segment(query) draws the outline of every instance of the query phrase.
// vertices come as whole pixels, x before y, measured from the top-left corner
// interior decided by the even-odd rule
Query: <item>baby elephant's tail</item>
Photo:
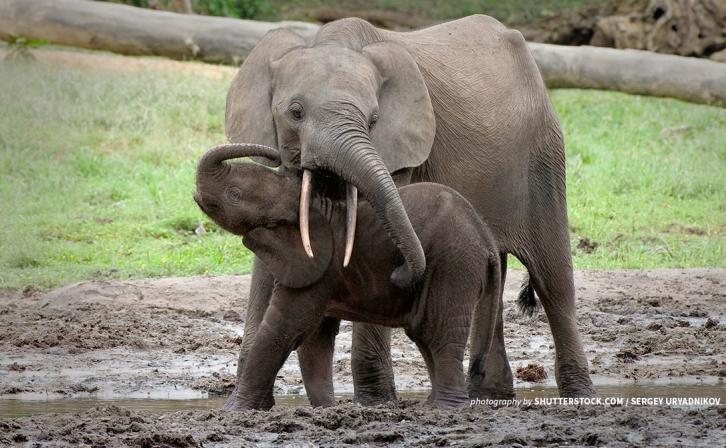
[[[500,258],[498,254],[490,254],[488,258],[485,282],[482,286],[478,303],[474,313],[471,333],[470,358],[468,377],[468,389],[470,397],[479,396],[484,385],[486,355],[490,351],[497,329],[497,320],[500,312],[499,308],[501,284],[501,271]]]
[[[538,301],[530,280],[529,275],[526,275],[521,287],[521,288],[517,302],[518,307],[521,313],[526,316],[531,317],[535,315],[540,307],[539,301]]]

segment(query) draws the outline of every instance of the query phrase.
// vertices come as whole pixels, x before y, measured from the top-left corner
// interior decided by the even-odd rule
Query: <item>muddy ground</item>
[[[249,276],[175,278],[79,283],[44,294],[31,290],[0,295],[0,400],[75,398],[198,398],[229,393],[236,365],[236,357],[243,330]],[[323,444],[345,443],[450,444],[600,444],[681,443],[706,446],[726,439],[726,411],[724,406],[708,408],[562,406],[493,408],[482,406],[456,411],[431,411],[418,400],[404,400],[398,404],[368,409],[356,406],[343,397],[341,406],[328,410],[279,406],[271,412],[224,413],[216,410],[152,411],[106,406],[76,413],[0,419],[0,443],[18,442],[157,445],[196,446],[307,442]],[[726,369],[726,270],[701,269],[697,270],[593,271],[576,273],[580,327],[594,380],[598,386],[633,384],[715,385],[723,396]],[[546,318],[541,311],[533,318],[520,317],[514,302],[523,273],[515,271],[509,274],[505,299],[505,334],[513,372],[520,368],[523,378],[542,380],[539,385],[554,386],[554,353]],[[395,331],[393,353],[397,385],[400,391],[422,391],[429,387],[424,364],[414,345],[399,331]],[[344,322],[337,340],[335,364],[336,394],[352,393],[350,362],[351,326]],[[304,394],[294,353],[280,372],[275,387],[278,394]],[[517,388],[536,385],[517,378]]]

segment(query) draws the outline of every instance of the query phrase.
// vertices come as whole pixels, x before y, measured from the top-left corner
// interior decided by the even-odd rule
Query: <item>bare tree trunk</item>
[[[640,50],[621,50],[586,46],[574,47],[530,43],[529,47],[533,54],[547,86],[553,88],[578,88],[614,90],[635,94],[670,97],[692,102],[726,106],[726,64],[703,59],[659,54]]]
[[[301,22],[282,22],[274,23],[162,12],[109,3],[78,0],[0,0],[0,39],[8,39],[12,34],[39,39],[44,39],[57,44],[104,50],[129,55],[154,55],[183,60],[192,59],[216,63],[239,64],[269,30],[282,27],[290,28],[311,42],[319,26]],[[671,97],[692,102],[726,106],[726,64],[700,59],[658,54],[644,51],[588,47],[572,47],[530,43],[530,48],[547,85],[554,88],[563,87],[615,90],[636,94]]]
[[[216,63],[239,64],[266,33],[275,28],[289,28],[307,38],[312,38],[318,29],[317,25],[301,22],[279,22],[275,23],[206,16],[180,14],[139,8],[111,3],[79,0],[0,0],[0,39],[6,40],[13,34],[31,38],[44,39],[57,44],[110,51],[128,55],[154,55],[183,60],[192,59]]]

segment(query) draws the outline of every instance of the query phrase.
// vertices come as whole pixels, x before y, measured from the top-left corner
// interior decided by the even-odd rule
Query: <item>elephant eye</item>
[[[304,113],[303,108],[301,104],[297,102],[293,102],[290,106],[289,109],[290,115],[296,120],[301,120],[303,117]]]
[[[228,201],[233,202],[240,202],[242,198],[242,195],[240,190],[236,187],[230,187],[225,190],[225,196]]]
[[[373,113],[371,117],[369,123],[369,131],[373,129],[376,124],[378,120],[378,115],[377,113]]]

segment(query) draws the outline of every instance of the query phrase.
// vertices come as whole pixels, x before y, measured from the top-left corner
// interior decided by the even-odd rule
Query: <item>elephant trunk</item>
[[[425,254],[418,238],[414,231],[404,208],[396,186],[389,172],[369,138],[367,132],[358,129],[348,130],[344,137],[333,139],[329,147],[330,151],[321,156],[313,157],[311,164],[331,171],[342,178],[352,186],[360,191],[373,208],[388,235],[401,252],[405,260],[405,264],[395,270],[391,280],[400,287],[407,287],[423,277],[426,266]],[[348,233],[355,224],[355,217],[351,215],[352,195],[357,192],[349,187],[348,192],[348,217],[347,221]],[[348,234],[346,238],[352,249],[352,235]]]
[[[263,157],[269,159],[279,166],[280,160],[279,152],[273,148],[263,145],[247,143],[230,143],[215,146],[211,148],[203,155],[198,164],[198,174],[212,174],[224,171],[227,165],[222,163],[226,160],[236,158],[251,157]]]

